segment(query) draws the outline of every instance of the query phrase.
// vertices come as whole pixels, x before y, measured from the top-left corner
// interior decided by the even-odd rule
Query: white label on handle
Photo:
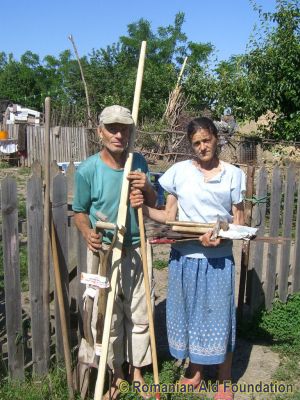
[[[98,288],[108,288],[110,285],[107,277],[98,275],[96,274],[91,274],[82,272],[80,282],[84,284],[92,286]]]

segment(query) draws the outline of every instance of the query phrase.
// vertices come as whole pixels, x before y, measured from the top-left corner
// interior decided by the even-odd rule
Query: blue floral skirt
[[[232,257],[200,259],[181,256],[177,250],[172,249],[170,254],[167,306],[167,326],[169,347],[172,356],[178,359],[184,359],[189,357],[191,362],[204,365],[224,363],[227,352],[233,352],[235,344],[236,322],[234,298],[234,261]]]

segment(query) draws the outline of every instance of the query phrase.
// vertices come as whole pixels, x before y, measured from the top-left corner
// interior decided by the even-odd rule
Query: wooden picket
[[[44,354],[43,341],[44,335],[43,328],[45,324],[43,321],[44,317],[43,308],[43,287],[41,283],[43,282],[43,249],[41,245],[41,239],[43,236],[43,212],[42,181],[38,170],[35,170],[36,173],[29,178],[27,186],[27,220],[31,222],[27,225],[28,263],[29,283],[30,295],[31,317],[32,339],[32,351],[33,371],[35,375],[41,375],[47,372],[47,361]]]
[[[273,171],[272,180],[272,187],[270,205],[270,224],[269,233],[271,237],[276,237],[278,236],[280,221],[280,210],[281,190],[282,186],[280,169],[278,165],[276,165]],[[274,296],[276,284],[276,264],[278,248],[278,244],[269,244],[268,249],[267,256],[266,275],[266,279],[264,287],[265,299],[265,303],[268,310],[271,307]]]
[[[251,285],[251,304],[250,308],[252,313],[261,305],[263,301],[262,278],[263,262],[264,242],[257,242],[252,244],[252,247],[254,247],[253,254],[253,265],[251,277],[252,280]],[[252,224],[257,227],[258,227],[257,236],[264,236],[265,230],[265,226],[266,204],[265,198],[267,195],[267,172],[265,167],[263,166],[259,171],[257,178],[257,185],[256,196],[257,202],[254,207],[252,219]]]
[[[283,237],[291,237],[292,225],[295,187],[295,170],[294,165],[290,164],[287,170],[285,190],[284,198],[283,225],[283,229],[282,231]],[[279,274],[279,297],[281,301],[286,301],[288,290],[289,265],[290,255],[291,241],[285,241],[283,245],[282,245],[280,269]]]
[[[52,211],[52,216],[55,229],[57,236],[57,243],[59,264],[61,279],[63,283],[62,287],[65,310],[66,320],[70,322],[69,301],[69,284],[68,261],[68,236],[67,227],[68,223],[67,216],[67,178],[60,173],[58,175],[54,176],[52,181],[53,188]],[[64,352],[63,351],[63,343],[59,311],[56,296],[55,297],[55,317],[56,345],[56,351],[57,359],[63,359]],[[69,325],[67,330],[70,330]]]
[[[23,339],[22,318],[21,295],[20,275],[19,254],[18,216],[17,201],[17,187],[14,179],[8,177],[2,180],[1,190],[2,226],[3,250],[4,278],[5,292],[5,302],[6,324],[7,337],[8,359],[8,367],[10,378],[24,379],[24,362]]]
[[[295,234],[296,242],[295,247],[293,264],[292,269],[293,273],[292,284],[292,290],[294,293],[298,291],[300,291],[300,241],[300,179],[298,184],[297,203],[297,208],[296,227]]]

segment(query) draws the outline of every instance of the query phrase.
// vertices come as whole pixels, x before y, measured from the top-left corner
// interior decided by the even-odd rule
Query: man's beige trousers
[[[149,328],[143,271],[140,251],[140,247],[127,247],[123,249],[121,265],[119,267],[119,277],[117,282],[116,293],[113,312],[109,346],[108,353],[108,365],[113,369],[122,365],[125,360],[135,367],[140,367],[152,364],[151,356],[149,332]],[[151,293],[152,309],[154,304],[154,295],[152,275],[152,267],[151,246],[147,244],[147,254],[149,281],[151,288]],[[92,331],[95,342],[96,334],[97,306],[98,298],[98,290],[94,299],[92,322]],[[88,250],[87,267],[87,272],[91,271],[93,253]]]

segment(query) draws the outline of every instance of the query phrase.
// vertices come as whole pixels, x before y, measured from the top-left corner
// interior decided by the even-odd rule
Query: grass
[[[19,249],[20,274],[21,286],[21,290],[23,291],[27,291],[29,290],[28,277],[28,269],[27,250],[27,246],[20,246]],[[2,244],[0,241],[0,290],[4,290],[4,274],[3,255],[3,251]]]
[[[11,381],[2,382],[0,386],[0,399],[11,400],[45,400],[49,399],[58,400],[68,400],[68,392],[65,372],[63,368],[57,366],[50,371],[50,372],[46,377],[39,379],[38,378],[34,379],[26,378],[25,382]],[[80,400],[80,397],[76,395],[76,399]]]
[[[271,346],[272,350],[277,352],[280,356],[280,364],[271,379],[286,383],[291,383],[294,387],[294,392],[290,395],[285,393],[284,397],[280,396],[275,396],[276,400],[286,399],[295,400],[300,400],[300,388],[299,383],[300,369],[300,365],[299,361],[300,357],[300,292],[290,296],[285,304],[277,299],[273,303],[273,309],[269,311],[261,310],[249,321],[241,324],[238,328],[241,336],[251,341],[262,340],[267,344]]]
[[[153,263],[153,268],[158,269],[156,270],[161,270],[168,267],[168,261],[162,260],[154,260]]]

